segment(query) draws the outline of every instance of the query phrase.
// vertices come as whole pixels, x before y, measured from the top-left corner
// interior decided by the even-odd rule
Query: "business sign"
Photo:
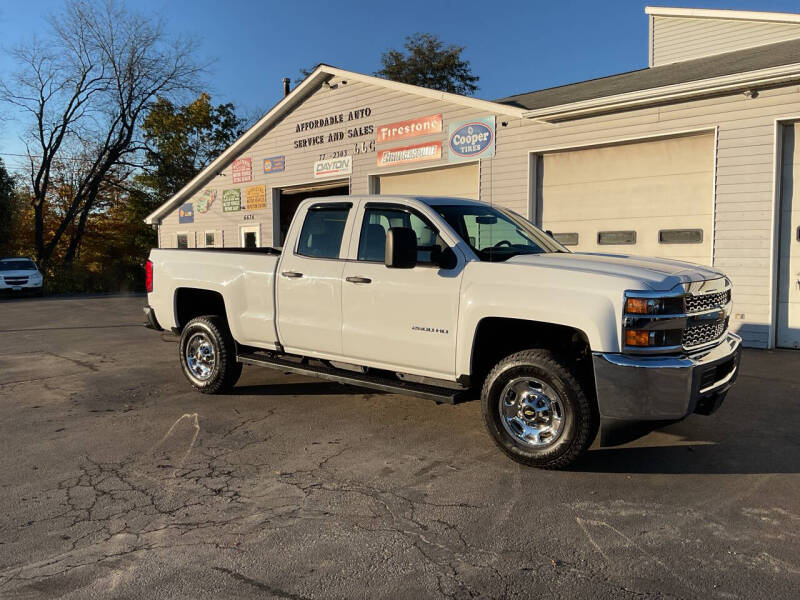
[[[413,137],[437,133],[441,133],[443,121],[442,114],[435,114],[421,117],[414,119],[378,126],[377,135],[377,142],[380,143],[405,139]]]
[[[263,159],[263,173],[268,174],[277,172],[281,172],[285,170],[285,154],[284,155],[272,157]]]
[[[217,190],[205,189],[201,194],[197,200],[197,212],[202,213],[207,213],[215,201],[217,196]]]
[[[457,122],[450,125],[448,142],[449,148],[449,158],[450,162],[456,162],[478,158],[486,158],[493,157],[495,153],[495,116],[490,116],[467,121]]]
[[[251,158],[241,158],[234,161],[231,166],[232,176],[232,183],[245,183],[252,180],[252,169]]]
[[[240,189],[236,188],[234,189],[229,189],[223,190],[222,197],[223,212],[236,212],[241,210],[241,193]]]
[[[435,141],[411,146],[381,150],[377,154],[377,165],[381,167],[391,166],[409,163],[440,159],[442,155],[442,141]]]
[[[314,177],[317,178],[342,175],[348,175],[352,173],[352,156],[346,156],[340,158],[319,160],[314,163]]]
[[[179,224],[194,223],[194,211],[192,203],[184,203],[179,209]]]
[[[246,189],[245,200],[245,204],[246,210],[260,210],[266,208],[266,185],[250,186]]]

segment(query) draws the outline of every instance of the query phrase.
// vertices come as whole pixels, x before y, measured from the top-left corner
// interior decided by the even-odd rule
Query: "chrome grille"
[[[685,305],[686,313],[691,314],[725,306],[731,301],[731,290],[730,289],[720,292],[701,295],[690,295],[685,297]]]
[[[726,331],[728,327],[728,317],[723,320],[690,326],[685,329],[682,336],[682,344],[684,348],[691,348],[705,344],[716,340],[722,336]]]

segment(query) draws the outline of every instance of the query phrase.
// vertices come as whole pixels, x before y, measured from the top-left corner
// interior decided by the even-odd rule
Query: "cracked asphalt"
[[[800,581],[800,352],[745,351],[740,381],[718,413],[710,417],[694,416],[623,447],[592,450],[579,467],[565,473],[521,468],[496,450],[483,428],[477,403],[450,406],[398,395],[374,393],[247,366],[234,394],[212,397],[193,393],[179,370],[176,345],[141,327],[142,297],[76,298],[0,302],[0,596],[11,598],[533,598],[797,598]]]

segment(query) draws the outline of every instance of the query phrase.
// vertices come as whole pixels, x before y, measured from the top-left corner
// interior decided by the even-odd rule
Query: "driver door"
[[[381,368],[452,380],[455,372],[456,330],[464,260],[459,252],[456,267],[443,269],[433,263],[438,249],[444,243],[432,222],[416,209],[402,204],[363,201],[356,218],[356,230],[359,234],[351,245],[350,258],[344,268],[342,287],[342,349],[345,357]],[[386,233],[390,227],[411,227],[417,235],[418,250],[418,265],[412,269],[389,268],[384,265],[384,257]]]

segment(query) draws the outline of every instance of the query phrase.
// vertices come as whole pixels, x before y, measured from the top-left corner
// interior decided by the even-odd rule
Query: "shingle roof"
[[[800,39],[796,39],[672,64],[644,69],[576,83],[511,96],[499,99],[495,102],[529,110],[542,109],[592,99],[724,76],[800,62]]]

